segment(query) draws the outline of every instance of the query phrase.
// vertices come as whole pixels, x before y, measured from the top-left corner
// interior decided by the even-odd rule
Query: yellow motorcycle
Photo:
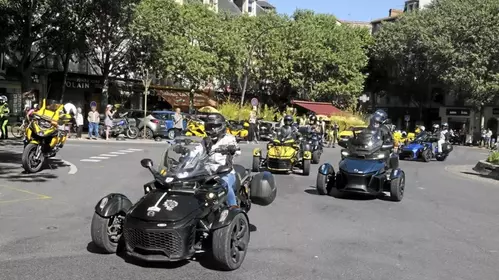
[[[234,136],[238,142],[242,140],[246,140],[249,134],[248,127],[249,129],[249,123],[246,121],[241,122],[239,121],[229,120],[227,123],[227,133],[228,133]]]
[[[55,103],[51,105],[47,106],[47,101],[44,99],[39,110],[33,113],[26,129],[25,137],[24,150],[22,156],[22,166],[27,173],[35,173],[40,171],[46,162],[47,158],[55,156],[57,152],[61,149],[66,141],[67,136],[65,131],[59,129],[59,126],[64,126],[70,121],[71,116],[64,113],[64,105]]]
[[[296,168],[301,169],[303,175],[308,176],[310,172],[310,166],[312,158],[312,154],[311,151],[306,150],[302,153],[301,140],[297,141],[292,138],[285,136],[280,136],[267,144],[267,154],[265,158],[262,158],[262,152],[260,148],[254,149],[253,153],[252,172],[259,172],[262,168],[272,172],[291,172]]]
[[[193,117],[190,117],[188,121],[187,126],[187,130],[185,134],[187,136],[195,136],[203,138],[207,136],[206,132],[205,131],[204,123],[201,119]]]

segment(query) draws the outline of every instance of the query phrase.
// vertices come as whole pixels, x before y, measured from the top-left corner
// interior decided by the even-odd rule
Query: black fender
[[[394,168],[396,169],[392,169],[390,175],[390,180],[396,179],[400,177],[400,176],[405,173],[404,172],[403,170],[399,168]]]
[[[233,220],[237,214],[242,213],[243,213],[249,223],[249,219],[247,213],[240,208],[235,208],[233,209],[225,209],[221,211],[214,221],[211,230],[214,230],[222,228],[228,226]]]
[[[321,165],[318,170],[319,173],[325,175],[335,175],[335,171],[333,166],[332,165],[328,163],[325,163]]]
[[[399,155],[394,153],[391,153],[389,159],[389,168],[394,169],[398,169],[399,167]]]
[[[104,218],[108,218],[121,212],[127,212],[133,205],[131,201],[124,195],[116,193],[112,193],[104,197],[96,204],[95,209],[95,213]]]

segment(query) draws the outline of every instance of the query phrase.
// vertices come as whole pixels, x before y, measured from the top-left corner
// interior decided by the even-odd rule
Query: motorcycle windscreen
[[[418,150],[423,148],[424,146],[418,143],[411,143],[409,144],[405,146],[404,146],[402,150],[405,151],[417,152]]]
[[[190,216],[200,213],[204,203],[191,194],[173,194],[169,195],[164,192],[156,191],[148,194],[140,200],[137,204],[133,206],[130,216],[147,221],[158,222],[173,222],[180,221]]]
[[[273,146],[268,149],[268,157],[273,158],[290,159],[294,157],[296,152],[296,151],[293,147],[287,146]]]
[[[339,168],[345,172],[349,173],[362,174],[367,174],[374,173],[384,168],[385,168],[385,162],[380,160],[368,160],[360,159],[346,158],[339,163]]]

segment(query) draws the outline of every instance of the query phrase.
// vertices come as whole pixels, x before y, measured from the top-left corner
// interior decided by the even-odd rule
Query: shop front
[[[57,72],[49,75],[49,82],[48,99],[61,100],[65,103],[69,102],[73,103],[76,107],[87,108],[92,101],[95,101],[99,107],[101,106],[102,90],[102,81],[100,76],[87,75],[68,73],[68,75],[65,84],[65,91],[63,96],[61,96],[62,89],[63,73],[61,72]],[[100,112],[104,108],[97,108]]]
[[[476,122],[475,117],[479,118],[479,114],[477,114],[469,108],[457,108],[441,107],[440,109],[441,123],[448,123],[450,129],[459,131],[463,130],[471,134],[475,129],[475,124]]]
[[[186,113],[189,109],[190,105],[190,96],[193,95],[193,107],[197,109],[201,108],[206,106],[217,107],[218,103],[212,99],[206,94],[202,92],[198,92],[192,93],[188,90],[163,89],[161,90],[156,90],[156,94],[160,97],[166,102],[171,105],[172,109],[179,108]]]

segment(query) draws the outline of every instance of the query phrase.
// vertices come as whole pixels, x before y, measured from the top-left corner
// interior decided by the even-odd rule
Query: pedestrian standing
[[[491,148],[492,146],[492,139],[493,133],[490,128],[488,128],[486,136],[487,142],[486,141],[487,148]]]
[[[104,123],[106,127],[106,131],[105,134],[106,136],[106,140],[109,140],[109,137],[110,131],[113,125],[113,116],[115,112],[112,111],[113,106],[109,104],[109,105],[106,106],[105,117]]]
[[[99,112],[97,111],[96,106],[92,106],[87,118],[89,124],[88,125],[89,132],[88,133],[89,139],[93,139],[97,141],[100,118]]]
[[[174,127],[175,137],[176,137],[180,136],[182,131],[184,127],[183,122],[184,124],[184,118],[181,112],[180,108],[176,108],[176,110],[174,116]]]
[[[484,147],[482,146],[484,146],[486,142],[486,138],[487,130],[482,127],[481,133],[481,137],[480,146]]]
[[[255,110],[253,110],[250,112],[249,121],[249,126],[250,124],[249,131],[249,137],[248,141],[250,142],[254,142],[258,144],[258,140],[256,136],[256,130],[257,124],[256,126],[257,119],[257,115]]]
[[[332,143],[332,146],[334,149],[337,141],[339,127],[337,123],[335,122],[333,122],[332,129],[332,134],[330,146],[331,146]]]
[[[77,128],[77,139],[81,139],[82,135],[83,125],[84,125],[84,121],[82,113],[82,109],[80,108],[81,107],[77,108],[77,113],[75,119],[76,124]]]

